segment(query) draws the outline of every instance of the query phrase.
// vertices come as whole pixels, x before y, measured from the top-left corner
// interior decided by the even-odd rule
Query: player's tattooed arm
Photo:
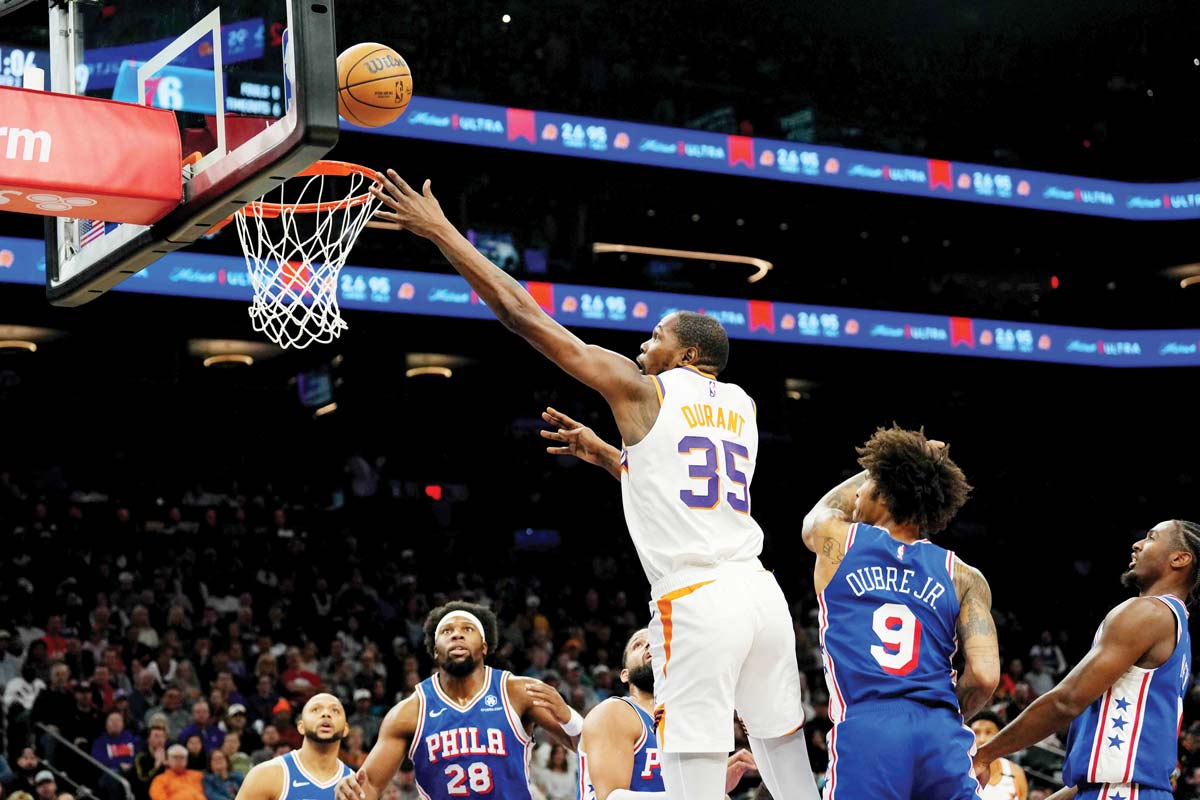
[[[997,632],[991,610],[992,598],[990,586],[981,572],[963,562],[955,560],[954,582],[960,603],[960,611],[957,622],[957,631],[965,662],[963,673],[958,680],[956,689],[963,717],[967,720],[987,705],[999,681],[1000,669]]]
[[[802,533],[804,543],[811,551],[838,563],[844,553],[844,545],[858,489],[867,480],[868,472],[864,470],[835,487],[823,496],[804,518]]]

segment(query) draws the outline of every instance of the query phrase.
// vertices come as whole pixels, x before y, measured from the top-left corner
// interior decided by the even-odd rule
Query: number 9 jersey
[[[759,446],[754,401],[740,388],[693,368],[681,367],[654,376],[660,402],[659,415],[645,439],[624,449],[621,458],[622,501],[628,529],[650,584],[690,567],[705,567],[757,558],[762,548],[763,532],[750,515],[750,488]]]

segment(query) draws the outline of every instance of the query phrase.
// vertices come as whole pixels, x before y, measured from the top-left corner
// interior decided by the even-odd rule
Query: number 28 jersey
[[[821,645],[830,699],[830,719],[835,723],[842,721],[857,708],[877,707],[877,702],[901,698],[927,705],[959,710],[952,660],[958,646],[956,626],[960,606],[953,581],[955,554],[924,539],[907,545],[892,537],[886,529],[855,523],[848,532],[845,555],[830,583],[819,596]]]
[[[763,532],[750,515],[750,488],[759,446],[754,401],[738,386],[723,382],[694,368],[680,367],[654,377],[660,401],[659,417],[643,440],[622,450],[621,475],[623,506],[629,532],[651,585],[686,567],[704,567],[756,558],[762,550]]]

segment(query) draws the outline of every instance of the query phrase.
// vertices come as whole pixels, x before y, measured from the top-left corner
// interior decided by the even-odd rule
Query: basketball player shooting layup
[[[1184,699],[1191,685],[1191,649],[1185,600],[1200,586],[1200,525],[1176,519],[1158,524],[1133,546],[1129,567],[1121,582],[1140,593],[1111,610],[1099,626],[1091,650],[1058,685],[1035,700],[1022,714],[981,747],[975,758],[977,775],[987,775],[991,761],[1040,741],[1071,723],[1062,778],[1067,788],[1053,797],[1086,800],[1169,800],[1173,795],[1171,776],[1177,764],[1179,731]]]
[[[741,388],[716,380],[728,356],[728,338],[719,323],[703,314],[675,313],[659,321],[636,362],[603,348],[587,345],[544,312],[520,284],[481,255],[446,219],[427,182],[418,194],[391,169],[374,191],[385,206],[370,225],[381,229],[408,230],[433,242],[501,321],[573,377],[601,393],[609,405],[625,445],[621,475],[623,504],[629,531],[651,585],[651,638],[659,743],[663,750],[663,772],[667,795],[692,800],[717,800],[723,796],[727,754],[733,749],[734,704],[746,724],[760,772],[776,800],[817,797],[804,739],[799,679],[791,618],[781,589],[759,561],[763,533],[750,515],[749,490],[759,443],[753,402]]]
[[[820,610],[820,637],[830,695],[829,773],[826,800],[908,800],[912,798],[959,800],[978,797],[979,786],[970,766],[976,738],[962,721],[984,707],[999,681],[999,655],[989,587],[981,573],[923,536],[943,530],[966,501],[970,486],[942,443],[928,441],[922,433],[895,428],[878,430],[858,452],[862,472],[830,491],[805,517],[802,532],[805,545],[817,554],[814,579]],[[966,666],[958,678],[951,662],[961,646]]]
[[[378,800],[406,756],[412,760],[419,794],[428,800],[449,800],[486,795],[507,800],[531,800],[528,769],[534,724],[552,739],[574,750],[584,722],[576,711],[570,709],[555,689],[531,678],[518,677],[485,665],[486,654],[498,641],[497,617],[484,607],[456,601],[431,611],[424,625],[426,646],[437,666],[434,675],[421,682],[412,696],[393,707],[383,720],[376,743],[362,767],[337,785],[336,800]]]

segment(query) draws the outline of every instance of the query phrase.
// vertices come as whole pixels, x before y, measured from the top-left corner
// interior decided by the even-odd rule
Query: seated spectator
[[[182,691],[186,702],[193,702],[202,696],[202,687],[198,676],[192,663],[186,659],[179,662],[175,671],[175,681]]]
[[[303,738],[296,728],[293,719],[294,713],[291,704],[285,699],[280,699],[273,710],[272,723],[278,731],[280,740],[288,744],[293,749],[297,749],[301,746]]]
[[[134,770],[130,780],[136,796],[141,800],[149,797],[149,788],[152,781],[167,769],[168,732],[165,726],[155,726],[149,730],[145,747],[134,756]]]
[[[141,722],[147,719],[151,710],[159,706],[160,700],[157,689],[157,683],[154,673],[147,669],[143,669],[138,672],[135,689],[129,695],[130,710],[134,717]]]
[[[1031,660],[1031,667],[1025,676],[1025,680],[1033,691],[1036,696],[1040,696],[1051,690],[1055,684],[1055,678],[1040,656],[1034,656]]]
[[[105,664],[99,664],[94,669],[91,681],[94,693],[98,699],[98,707],[103,713],[112,710],[115,702],[114,696],[117,688],[113,685],[110,669]]]
[[[167,754],[167,769],[151,781],[149,792],[150,800],[206,800],[203,788],[203,773],[188,769],[188,750],[182,745],[175,744],[170,747]]]
[[[32,710],[39,695],[46,687],[45,683],[37,677],[35,668],[32,664],[26,663],[21,668],[20,674],[10,679],[4,687],[3,696],[3,709],[6,716],[15,714],[26,715]]]
[[[273,716],[273,710],[279,701],[279,696],[275,689],[275,681],[273,676],[264,674],[257,677],[255,694],[250,697],[246,704],[249,715],[252,721],[258,721],[269,722]]]
[[[136,631],[135,642],[153,651],[160,647],[158,632],[151,626],[148,608],[144,605],[138,605],[133,608],[130,617],[130,628]],[[168,650],[165,659],[156,659],[156,663],[160,665],[156,678],[159,682],[160,686],[164,686],[173,679],[173,653]]]
[[[353,726],[339,753],[339,759],[354,771],[362,766],[366,759],[367,753],[364,749],[364,733],[361,727]]]
[[[208,769],[203,778],[202,786],[206,800],[234,800],[243,781],[244,775],[232,771],[228,759],[222,750],[218,749],[209,753]]]
[[[64,626],[62,616],[58,615],[51,615],[47,620],[45,633],[41,638],[47,649],[47,657],[52,660],[62,660],[67,652],[67,639],[62,634]]]
[[[548,800],[575,800],[577,793],[576,776],[565,748],[555,743],[550,749],[545,765],[534,763],[531,767],[531,782],[542,790]]]
[[[38,693],[31,709],[31,720],[36,723],[42,723],[61,731],[73,714],[75,704],[70,685],[70,669],[65,663],[57,662],[50,668],[50,684]]]
[[[304,668],[301,663],[302,655],[298,647],[290,647],[286,652],[286,659],[287,669],[281,674],[281,680],[293,703],[301,706],[321,688],[321,679],[319,675]]]
[[[240,703],[231,706],[222,727],[227,734],[234,733],[238,734],[241,747],[245,752],[251,752],[257,749],[261,744],[259,737],[255,732],[254,727],[249,727],[245,708]],[[247,770],[235,770],[245,772]]]
[[[238,773],[244,776],[248,774],[253,765],[252,759],[243,749],[240,735],[235,732],[228,732],[225,737],[221,750],[228,760],[231,772]]]
[[[260,735],[261,739],[262,747],[251,753],[251,760],[254,765],[257,765],[271,759],[275,756],[275,749],[280,740],[278,731],[273,724],[268,724],[264,726]]]
[[[35,789],[35,797],[39,800],[56,800],[58,790],[55,776],[48,770],[43,770],[36,774],[34,781]]]
[[[203,741],[199,734],[192,733],[183,740],[183,744],[188,754],[188,769],[196,770],[202,772],[207,768],[207,758]]]
[[[91,748],[92,757],[108,768],[120,774],[128,772],[132,769],[136,752],[140,747],[141,741],[125,728],[125,721],[120,712],[113,711],[108,714],[105,721],[105,732],[93,744]]]
[[[101,712],[96,706],[94,693],[89,683],[85,681],[78,681],[72,691],[75,703],[71,713],[59,730],[61,735],[73,744],[87,750],[104,729],[104,722]]]
[[[371,695],[368,689],[356,689],[353,694],[354,706],[354,713],[347,718],[347,724],[351,727],[358,727],[363,730],[364,740],[368,747],[373,746],[377,736],[381,722],[380,718],[372,714],[370,710],[371,702]]]
[[[220,689],[223,693],[227,704],[231,707],[235,705],[245,705],[245,699],[239,691],[233,677],[233,673],[227,669],[221,669],[217,673],[213,684],[214,688]]]
[[[158,714],[163,714],[166,718],[168,734],[173,739],[177,739],[184,727],[190,723],[191,715],[183,706],[183,696],[179,688],[172,685],[167,687],[163,694],[161,704],[147,712],[145,721],[148,727],[152,718]]]
[[[33,747],[24,747],[12,767],[13,777],[8,787],[11,792],[23,791],[32,795],[35,791],[34,781],[35,777],[42,768],[41,761]]]
[[[7,630],[0,630],[0,688],[5,687],[8,682],[19,675],[23,662],[23,651],[19,640],[12,636],[11,632]]]

